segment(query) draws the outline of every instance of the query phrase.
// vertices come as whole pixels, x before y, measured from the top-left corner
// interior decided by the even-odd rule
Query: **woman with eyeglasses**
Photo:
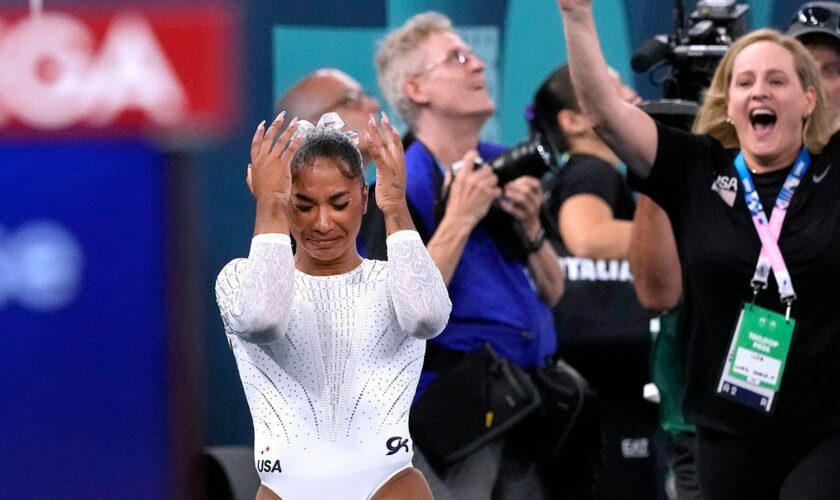
[[[636,107],[620,99],[610,81],[593,20],[591,0],[558,0],[563,19],[573,83],[584,108],[592,114],[599,135],[616,151],[635,176],[641,190],[665,210],[672,222],[683,271],[686,328],[688,332],[686,415],[698,427],[697,456],[700,487],[705,499],[766,498],[840,498],[840,306],[840,170],[831,166],[840,159],[840,139],[831,130],[818,71],[810,54],[797,40],[772,30],[758,30],[737,40],[720,61],[691,134],[658,123]]]
[[[361,259],[354,245],[367,204],[360,152],[349,136],[340,130],[343,124],[333,112],[334,125],[319,124],[305,132],[295,119],[282,134],[283,114],[268,127],[258,126],[251,147],[251,187],[256,200],[255,230],[248,258],[231,261],[221,272],[216,283],[217,300],[253,419],[255,464],[262,482],[257,500],[329,498],[366,499],[432,499],[424,475],[411,466],[413,444],[408,427],[408,413],[423,363],[425,341],[443,331],[451,306],[443,280],[413,226],[406,204],[404,156],[397,130],[384,117],[379,127],[372,116],[362,138],[376,164],[380,187],[375,198],[386,219],[388,262]]]

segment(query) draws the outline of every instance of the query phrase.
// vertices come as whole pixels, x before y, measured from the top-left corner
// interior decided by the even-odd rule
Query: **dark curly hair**
[[[309,132],[305,137],[300,147],[291,160],[290,167],[293,179],[301,168],[313,166],[316,160],[320,158],[327,158],[339,161],[341,174],[350,179],[359,179],[364,180],[362,157],[358,148],[345,133],[332,129],[318,128]]]

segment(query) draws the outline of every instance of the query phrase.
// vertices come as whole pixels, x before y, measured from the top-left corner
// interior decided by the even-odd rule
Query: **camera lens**
[[[550,169],[554,168],[556,164],[550,145],[546,144],[541,133],[535,133],[531,138],[516,145],[492,161],[491,166],[498,177],[500,186],[523,175],[533,176],[539,179]]]

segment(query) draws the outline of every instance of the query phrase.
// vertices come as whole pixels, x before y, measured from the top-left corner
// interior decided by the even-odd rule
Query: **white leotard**
[[[225,266],[217,280],[215,293],[252,415],[255,435],[255,461],[262,483],[285,500],[316,498],[368,498],[386,479],[411,464],[412,448],[408,427],[408,414],[423,362],[426,341],[444,329],[451,307],[444,281],[415,231],[400,231],[387,238],[388,262],[365,260],[349,273],[331,276],[311,276],[295,270],[289,236],[277,234],[255,236],[248,259],[236,259]]]

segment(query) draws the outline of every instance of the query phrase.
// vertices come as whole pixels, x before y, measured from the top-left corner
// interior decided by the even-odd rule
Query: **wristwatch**
[[[524,242],[524,247],[527,252],[532,253],[538,251],[545,241],[545,229],[541,227],[537,235],[533,240]]]

